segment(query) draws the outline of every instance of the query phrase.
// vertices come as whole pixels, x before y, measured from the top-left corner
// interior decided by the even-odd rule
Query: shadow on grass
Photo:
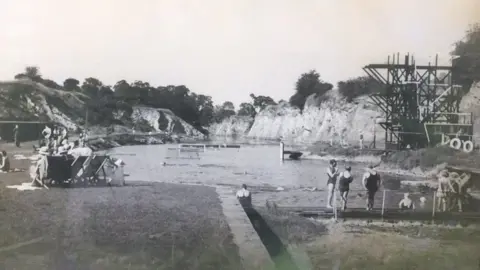
[[[288,252],[285,246],[277,235],[273,231],[268,225],[261,215],[252,207],[243,207],[243,208],[258,235],[259,235],[260,239],[266,248],[275,265],[277,270],[300,270],[295,264],[291,256]]]

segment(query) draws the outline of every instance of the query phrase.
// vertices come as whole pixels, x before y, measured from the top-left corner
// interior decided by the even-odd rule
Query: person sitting
[[[247,188],[246,184],[243,184],[241,189],[236,193],[236,196],[243,208],[251,208],[252,206],[252,201],[251,194],[247,189]]]
[[[7,152],[4,150],[1,151],[0,172],[6,173],[5,172],[10,172],[10,161],[8,157]]]
[[[414,210],[415,208],[415,206],[413,200],[410,199],[409,194],[410,193],[406,193],[405,192],[404,197],[399,203],[399,208],[402,210]]]
[[[90,156],[93,154],[93,150],[91,148],[87,147],[80,147],[80,143],[78,140],[74,142],[74,148],[70,150],[69,150],[67,154],[75,157],[84,156]]]
[[[58,147],[57,154],[60,155],[64,155],[68,153],[68,150],[70,150],[70,145],[66,139],[63,139],[62,143],[61,141],[61,146]]]

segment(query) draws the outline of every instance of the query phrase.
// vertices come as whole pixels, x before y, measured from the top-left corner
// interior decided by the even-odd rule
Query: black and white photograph
[[[480,0],[226,0],[0,0],[0,270],[415,270],[480,270]]]

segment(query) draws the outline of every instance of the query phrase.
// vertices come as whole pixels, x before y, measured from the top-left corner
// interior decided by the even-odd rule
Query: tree
[[[119,99],[123,100],[127,102],[132,99],[135,98],[135,94],[133,91],[129,91],[131,90],[130,84],[125,80],[120,80],[113,86],[114,94],[117,99]]]
[[[347,100],[349,102],[353,101],[353,99],[359,96],[364,95],[381,92],[383,88],[384,89],[382,85],[374,79],[368,76],[363,76],[359,77],[353,78],[346,81],[342,81],[338,82],[337,86],[340,94],[344,96]]]
[[[103,85],[103,83],[99,80],[95,78],[91,77],[85,79],[81,87],[83,92],[87,95],[91,97],[96,97],[98,94],[100,89]]]
[[[55,89],[62,89],[62,87],[54,81],[49,79],[43,79],[42,84],[48,87]]]
[[[214,113],[214,118],[217,123],[219,123],[224,120],[234,115],[235,115],[234,106],[232,102],[228,101],[225,101],[220,107],[219,105],[215,106]]]
[[[222,109],[225,110],[235,111],[235,107],[233,103],[229,101],[225,101],[222,106]]]
[[[78,91],[79,89],[79,83],[80,83],[77,79],[71,78],[67,78],[63,83],[64,89],[68,91]]]
[[[39,70],[39,68],[34,66],[28,66],[24,69],[26,70],[22,73],[17,74],[14,78],[17,79],[30,79],[37,82],[41,82],[42,80]]]
[[[255,117],[256,113],[255,107],[252,104],[248,103],[241,103],[240,105],[240,109],[238,110],[237,115],[242,116]]]
[[[33,66],[29,66],[25,68],[25,73],[24,71],[25,76],[26,76],[32,80],[37,82],[41,81],[41,77],[40,72],[38,67]]]
[[[269,105],[277,105],[276,103],[271,97],[267,96],[259,95],[261,96],[256,96],[252,93],[251,92],[250,96],[253,100],[253,105],[255,109],[259,112]]]
[[[324,81],[320,79],[320,74],[314,70],[311,70],[310,72],[302,74],[298,80],[297,80],[295,88],[296,92],[290,99],[290,104],[294,106],[299,107],[302,111],[307,97],[313,94],[317,94],[322,95],[333,88],[333,85]]]
[[[470,27],[466,32],[466,36],[464,40],[461,40],[456,43],[454,48],[451,53],[453,58],[453,65],[456,69],[455,71],[453,80],[455,84],[459,84],[463,85],[468,90],[474,81],[480,81],[480,24],[475,24]]]

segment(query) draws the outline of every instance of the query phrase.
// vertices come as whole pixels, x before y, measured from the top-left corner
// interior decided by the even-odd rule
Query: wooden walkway
[[[461,221],[480,222],[480,212],[437,212],[433,213],[431,209],[402,210],[395,208],[385,208],[382,214],[382,209],[374,209],[369,211],[364,208],[347,208],[345,211],[337,210],[337,218],[366,219],[400,220],[411,221],[426,221],[430,220],[449,221]],[[277,210],[293,212],[305,217],[334,218],[334,212],[332,208],[320,207],[297,207],[277,206]]]

